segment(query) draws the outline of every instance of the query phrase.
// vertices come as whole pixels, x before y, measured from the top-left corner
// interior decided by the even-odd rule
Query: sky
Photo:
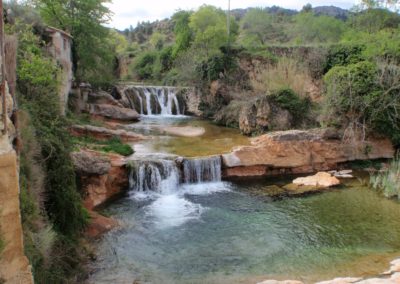
[[[139,1],[129,0],[112,0],[113,2],[109,6],[114,14],[111,22],[108,26],[122,30],[129,27],[131,24],[134,28],[139,21],[150,21],[161,20],[169,17],[176,11],[180,9],[186,10],[195,9],[204,4],[208,4],[227,9],[228,0],[143,0]],[[313,7],[327,5],[332,5],[344,8],[350,8],[355,4],[355,0],[285,0],[231,0],[231,8],[264,7],[269,7],[275,5],[287,8],[300,10],[305,4],[310,3]]]

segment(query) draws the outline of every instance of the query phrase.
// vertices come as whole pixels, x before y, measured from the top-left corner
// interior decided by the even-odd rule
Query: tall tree
[[[105,5],[111,0],[35,0],[38,6],[44,19],[48,24],[64,30],[71,33],[73,37],[73,58],[75,69],[75,74],[77,81],[90,80],[96,80],[96,78],[102,78],[106,79],[111,76],[112,72],[109,66],[113,66],[112,62],[114,58],[113,56],[112,47],[107,39],[109,35],[109,30],[104,25],[110,20],[111,12]]]
[[[203,5],[198,11],[191,15],[190,20],[189,26],[194,32],[194,44],[199,48],[205,52],[207,56],[211,55],[215,51],[219,51],[219,48],[224,45],[228,43],[226,14],[222,10],[215,7],[207,5]],[[238,26],[234,18],[232,16],[230,19],[231,32],[230,35],[233,39],[236,35],[238,30]],[[235,40],[229,40],[232,42]]]

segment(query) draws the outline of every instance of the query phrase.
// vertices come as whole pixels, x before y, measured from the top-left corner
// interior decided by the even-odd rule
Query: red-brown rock
[[[371,138],[365,141],[354,144],[345,142],[340,139],[338,134],[333,131],[326,129],[317,129],[308,131],[296,130],[275,132],[252,139],[252,146],[245,146],[236,148],[231,153],[223,155],[224,176],[257,176],[283,174],[300,174],[331,170],[336,168],[338,164],[358,160],[364,160],[386,158],[393,158],[395,152],[392,144],[389,139],[381,138]]]

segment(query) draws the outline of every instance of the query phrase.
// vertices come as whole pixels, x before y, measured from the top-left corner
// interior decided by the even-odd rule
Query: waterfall
[[[136,95],[139,101],[140,105],[140,114],[143,115],[144,115],[143,108],[143,100],[139,93],[136,93]]]
[[[143,161],[143,160],[132,161],[130,175],[129,179],[130,189],[136,192],[141,192],[152,191],[160,193],[173,193],[179,191],[181,179],[186,184],[197,184],[209,182],[217,182],[221,181],[221,160],[220,156],[211,156],[213,157],[208,157],[192,159],[184,159],[182,163],[182,175],[180,172],[180,166],[178,166],[176,161],[160,159]]]
[[[193,159],[188,159],[184,160],[183,164],[184,182],[188,184],[191,183],[214,182],[221,181],[221,159],[218,155],[213,157],[209,157]]]
[[[152,115],[151,102],[151,92],[150,92],[146,89],[145,88],[144,93],[146,101],[146,107],[147,115]]]
[[[131,168],[130,178],[129,179],[130,189],[136,192],[153,191],[161,193],[165,193],[172,192],[176,191],[179,185],[180,175],[177,167],[174,161],[164,160],[158,160],[156,161],[133,161]]]
[[[180,115],[183,113],[184,106],[180,106],[180,105],[177,93],[178,93],[179,89],[174,87],[163,87],[141,86],[129,86],[125,93],[128,97],[131,102],[133,108],[140,111],[141,115],[159,115],[163,116]],[[146,106],[144,108],[144,102]]]

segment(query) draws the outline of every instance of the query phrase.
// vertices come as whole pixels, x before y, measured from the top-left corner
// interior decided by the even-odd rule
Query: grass
[[[108,153],[115,153],[124,156],[128,156],[133,155],[134,151],[130,145],[123,143],[119,137],[114,137],[108,140],[104,141],[99,141],[93,138],[88,136],[82,137],[74,137],[73,142],[76,146],[85,147],[93,150],[100,151]]]
[[[381,190],[386,197],[391,198],[396,198],[396,197],[400,199],[400,161],[399,156],[390,163],[389,168],[385,171],[377,174],[370,177],[370,184],[374,189]]]

